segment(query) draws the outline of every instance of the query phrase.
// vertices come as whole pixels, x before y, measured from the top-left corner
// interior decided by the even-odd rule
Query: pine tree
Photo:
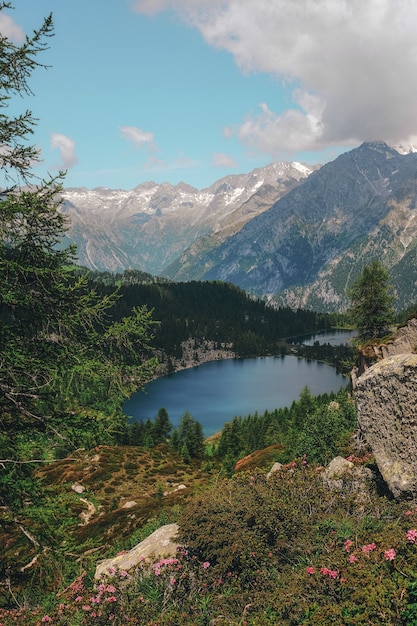
[[[165,408],[160,408],[153,424],[153,437],[155,444],[164,443],[169,439],[172,428],[172,425],[169,419],[168,413]]]
[[[186,411],[181,418],[178,426],[174,431],[172,437],[171,444],[183,457],[185,449],[191,458],[202,457],[204,454],[204,436],[202,427],[200,423],[194,419],[190,413]]]
[[[86,447],[114,441],[118,431],[125,432],[125,419],[120,410],[123,399],[150,379],[157,365],[149,347],[155,322],[146,307],[138,307],[127,317],[110,325],[107,319],[107,311],[118,299],[117,293],[101,296],[90,288],[87,275],[74,266],[76,250],[72,247],[62,249],[61,243],[68,225],[59,207],[64,174],[40,182],[31,172],[39,156],[36,147],[27,144],[36,122],[30,110],[13,117],[9,110],[10,98],[31,93],[28,81],[33,70],[40,66],[37,55],[46,48],[53,29],[52,17],[48,16],[38,30],[19,46],[0,34],[0,173],[3,188],[0,198],[0,464],[5,470],[0,477],[0,500],[15,504],[24,497],[17,467],[30,469],[31,441],[43,436],[42,454],[49,458],[81,446]],[[10,3],[1,2],[0,12],[12,8]]]
[[[350,290],[349,295],[352,302],[351,315],[354,323],[359,332],[359,338],[362,340],[374,339],[382,337],[389,331],[390,326],[394,320],[395,314],[393,307],[394,298],[390,284],[388,271],[380,261],[374,260],[371,264],[364,266],[361,274]]]

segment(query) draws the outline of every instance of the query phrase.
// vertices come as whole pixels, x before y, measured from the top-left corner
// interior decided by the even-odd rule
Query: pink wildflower
[[[128,572],[124,570],[123,569],[120,573],[120,577],[124,578],[128,576]]]
[[[110,596],[105,600],[110,603],[111,602],[116,602],[117,600],[116,596],[112,595],[113,596]]]
[[[363,545],[362,547],[362,551],[367,553],[371,552],[377,548],[375,547],[377,547],[375,543],[370,543],[372,544]]]
[[[81,602],[83,599],[83,597],[79,595],[79,597],[78,595],[75,599],[75,602]]]
[[[393,549],[389,549],[384,552],[384,556],[386,560],[392,561],[395,559],[396,555],[396,551]]]
[[[407,516],[411,516],[413,513],[412,511],[408,510],[405,512],[406,517]]]
[[[349,557],[349,561],[350,563],[354,563],[354,562],[358,561],[357,557],[353,554],[352,553]]]
[[[175,584],[176,580],[174,577],[171,577],[170,580],[170,585],[173,586]]]
[[[349,552],[353,543],[351,540],[348,539],[344,542],[344,546],[346,551]]]
[[[315,574],[315,568],[311,566],[310,566],[306,568],[307,573],[311,574],[311,575]]]
[[[112,585],[107,585],[107,587],[105,589],[106,592],[110,593],[114,593],[116,592],[116,588]]]
[[[412,543],[416,543],[417,537],[417,530],[415,529],[411,529],[407,531],[407,539]]]
[[[48,615],[46,615],[42,617],[41,622],[43,623],[52,621],[52,618]]]
[[[210,562],[207,561],[203,563],[202,566],[205,570],[206,569],[210,567]]]
[[[330,569],[326,567],[322,567],[320,570],[321,573],[325,576],[335,579],[338,577],[338,572],[334,570],[330,570]]]

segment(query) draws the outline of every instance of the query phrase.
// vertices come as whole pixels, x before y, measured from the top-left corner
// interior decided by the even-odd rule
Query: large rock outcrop
[[[402,337],[402,342],[392,342],[392,347],[399,350],[406,349],[408,353],[395,353],[378,361],[352,380],[358,413],[359,428],[374,455],[380,472],[389,489],[397,500],[417,496],[417,354],[413,353],[415,345],[413,341]]]
[[[115,557],[107,559],[99,563],[96,568],[95,577],[97,579],[104,575],[110,575],[116,571],[128,571],[137,566],[143,561],[154,562],[163,557],[173,557],[176,555],[178,543],[176,540],[179,530],[178,525],[174,523],[162,526],[143,541],[128,552],[120,554]]]

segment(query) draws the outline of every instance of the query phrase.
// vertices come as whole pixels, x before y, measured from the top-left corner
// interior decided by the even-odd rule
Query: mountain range
[[[63,192],[64,201],[62,209],[69,219],[72,226],[64,243],[76,243],[79,263],[91,269],[114,271],[135,268],[156,275],[165,274],[168,266],[190,246],[203,237],[213,235],[216,241],[221,241],[237,231],[247,222],[270,207],[316,168],[298,163],[276,163],[253,171],[248,174],[226,176],[206,189],[199,190],[181,182],[175,186],[168,183],[159,184],[146,182],[129,191],[98,188],[91,190],[84,188],[68,188]]]
[[[249,174],[225,177],[207,189],[200,191],[181,183],[176,185],[145,183],[130,191],[65,189],[63,209],[73,223],[68,238],[78,245],[80,263],[95,269],[117,271],[133,267],[175,280],[220,280],[234,283],[250,293],[293,308],[308,308],[322,311],[343,310],[348,304],[348,288],[366,263],[375,258],[382,260],[389,270],[396,292],[398,308],[403,308],[417,302],[417,152],[405,153],[382,142],[367,142],[322,166],[308,166],[298,163],[279,163],[255,170]]]

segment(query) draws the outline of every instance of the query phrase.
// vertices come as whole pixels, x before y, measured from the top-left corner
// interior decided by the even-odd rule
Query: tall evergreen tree
[[[153,437],[155,444],[162,443],[166,442],[170,435],[172,429],[172,425],[169,418],[168,414],[165,408],[160,408],[154,422],[153,427]]]
[[[395,314],[393,307],[394,298],[390,284],[388,271],[380,261],[375,260],[368,265],[364,266],[361,274],[355,283],[353,284],[349,294],[352,302],[351,314],[355,325],[359,332],[360,340],[375,339],[384,336],[389,330],[390,326],[394,320]]]
[[[40,159],[36,147],[27,144],[36,122],[30,110],[14,117],[9,110],[10,98],[30,94],[28,80],[33,70],[40,66],[37,55],[46,48],[53,29],[52,16],[48,16],[40,28],[20,46],[0,34],[0,174],[3,189],[0,198],[0,466],[5,470],[0,477],[0,497],[10,504],[12,491],[19,492],[18,474],[13,470],[31,460],[30,443],[33,433],[45,437],[44,455],[51,457],[59,450],[111,442],[124,418],[119,409],[122,399],[149,380],[157,364],[150,351],[153,322],[151,314],[145,307],[136,307],[130,316],[110,325],[106,318],[107,309],[119,298],[116,293],[101,297],[89,287],[87,275],[74,268],[75,248],[59,248],[68,224],[60,209],[63,174],[45,181],[38,181],[32,173],[33,164]],[[12,8],[10,3],[0,2],[0,12]]]
[[[200,457],[204,455],[204,436],[201,424],[187,411],[186,411],[181,418],[178,426],[174,431],[172,439],[172,444],[179,453],[184,457],[188,456],[192,458]]]

